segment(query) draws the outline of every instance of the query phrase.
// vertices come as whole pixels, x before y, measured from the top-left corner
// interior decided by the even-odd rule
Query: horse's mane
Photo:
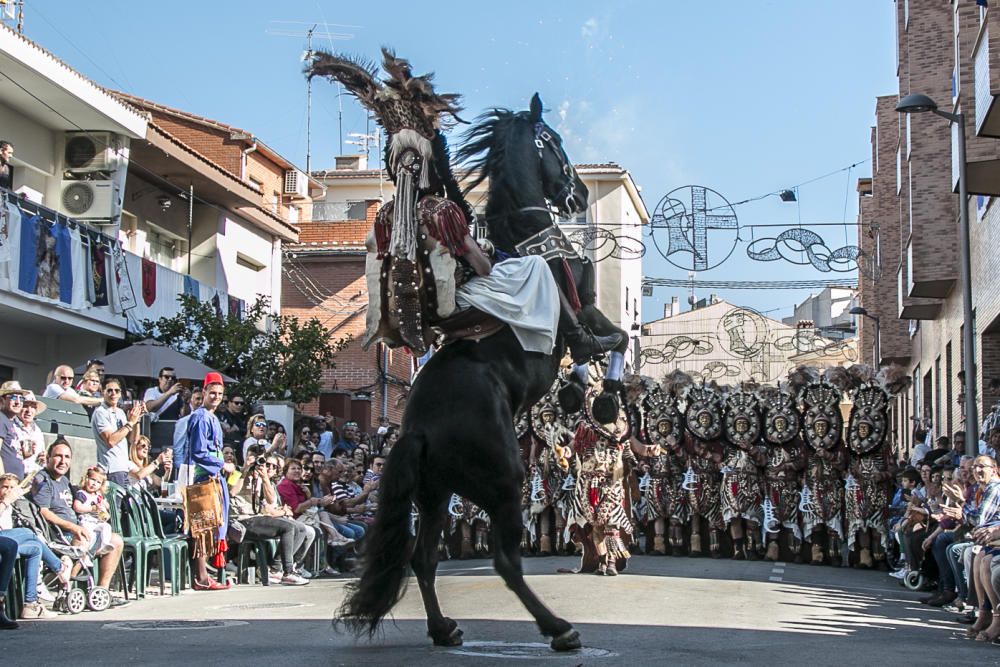
[[[473,177],[463,190],[467,194],[486,179],[490,178],[491,189],[496,185],[500,185],[495,176],[506,172],[507,162],[506,150],[509,136],[515,123],[526,118],[526,114],[502,108],[493,108],[477,117],[472,127],[462,134],[462,145],[455,153],[456,162],[468,170]]]

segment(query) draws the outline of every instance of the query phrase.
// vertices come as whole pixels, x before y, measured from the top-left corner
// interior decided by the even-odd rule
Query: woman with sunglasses
[[[263,414],[258,413],[251,416],[246,422],[246,435],[241,450],[243,460],[247,461],[248,450],[253,445],[260,445],[263,449],[264,455],[269,456],[281,451],[285,442],[284,433],[276,432],[268,443],[267,437],[268,431],[268,423]]]
[[[295,442],[291,454],[293,457],[302,451],[311,451],[315,449],[312,439],[312,435],[313,431],[311,427],[310,422],[306,421],[299,428],[296,434]]]
[[[149,456],[151,444],[149,438],[140,435],[134,444],[129,447],[129,479],[130,485],[141,486],[154,494],[158,493],[164,483],[164,480],[169,479],[172,469],[172,449],[164,449],[154,460],[150,461]]]

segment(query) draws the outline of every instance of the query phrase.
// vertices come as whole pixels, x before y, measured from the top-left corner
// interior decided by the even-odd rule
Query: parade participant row
[[[642,530],[653,554],[702,555],[717,557],[780,559],[783,547],[793,560],[840,564],[849,551],[858,567],[871,567],[884,559],[888,540],[887,512],[896,466],[894,452],[888,440],[888,409],[891,396],[905,388],[905,374],[886,368],[877,377],[869,367],[857,365],[848,369],[797,369],[778,387],[750,385],[727,387],[695,382],[678,370],[658,383],[636,375],[627,379],[623,414],[617,423],[599,424],[587,410],[566,414],[557,401],[558,385],[517,422],[526,472],[522,507],[526,526],[525,547],[540,554],[571,551],[571,542],[583,545],[583,571],[617,574]],[[841,407],[847,397],[852,402],[846,425]]]

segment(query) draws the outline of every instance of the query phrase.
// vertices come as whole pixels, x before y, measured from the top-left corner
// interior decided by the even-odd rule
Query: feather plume
[[[757,394],[763,399],[770,399],[775,397],[781,393],[781,391],[778,387],[766,385],[760,387]]]
[[[798,392],[801,388],[819,379],[819,373],[816,368],[807,366],[799,366],[788,373],[788,391],[794,394]]]
[[[873,382],[875,379],[875,372],[868,364],[853,364],[847,371],[852,381],[854,387]]]
[[[912,379],[903,367],[896,364],[892,364],[883,368],[878,374],[877,379],[883,386],[889,394],[894,396],[909,388],[912,383]]]
[[[372,104],[381,86],[376,79],[377,71],[377,66],[373,63],[359,57],[352,57],[334,54],[327,51],[319,50],[313,52],[306,65],[305,72],[309,79],[319,76],[337,81],[351,94],[367,107]]]
[[[829,368],[824,371],[824,376],[825,380],[842,391],[849,389],[852,383],[851,378],[848,372],[844,367],[837,366]]]
[[[694,380],[690,375],[679,369],[676,369],[664,377],[661,382],[661,387],[664,393],[668,395],[672,395],[677,398],[681,397],[684,390],[689,386],[693,384]]]

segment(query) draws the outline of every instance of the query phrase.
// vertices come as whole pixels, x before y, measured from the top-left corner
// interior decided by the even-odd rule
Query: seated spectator
[[[970,571],[970,589],[974,589],[980,606],[978,618],[967,632],[969,637],[973,637],[979,641],[990,642],[1000,637],[1000,613],[994,614],[993,610],[1000,609],[1000,595],[992,585],[992,574],[991,567],[994,556],[1000,555],[1000,549],[992,545],[995,540],[1000,539],[1000,479],[997,475],[996,463],[992,458],[985,456],[978,456],[973,465],[973,473],[979,485],[979,493],[982,498],[975,511],[975,527],[970,534],[974,542],[984,548],[973,556]]]
[[[322,418],[316,420],[316,426],[319,433],[319,439],[316,445],[316,450],[324,455],[324,460],[332,454],[334,443],[337,440],[331,424],[326,419]]]
[[[84,373],[77,389],[77,393],[81,396],[85,397],[102,398],[101,388],[101,384],[103,380],[103,376],[94,370],[89,370]],[[84,405],[89,417],[91,417],[95,406]]]
[[[138,423],[145,411],[145,404],[138,400],[130,409],[128,416],[118,406],[121,399],[121,382],[115,378],[106,378],[103,389],[104,397],[102,403],[94,411],[91,421],[95,442],[97,446],[97,461],[107,472],[108,480],[124,488],[128,486],[129,459],[128,448],[138,438]]]
[[[0,471],[16,475],[18,479],[23,479],[25,475],[24,466],[19,450],[18,436],[14,421],[20,414],[23,404],[25,392],[17,381],[8,381],[0,385]]]
[[[224,443],[235,446],[239,446],[243,440],[247,418],[245,399],[238,394],[234,394],[229,399],[224,401],[224,405],[218,409],[216,413],[222,427]]]
[[[990,430],[986,442],[980,441],[979,446],[979,454],[989,456],[992,458],[996,458],[998,450],[1000,452],[1000,427],[997,427]]]
[[[18,545],[14,540],[0,536],[0,630],[11,630],[19,628],[18,623],[7,616],[6,607],[6,595],[9,588],[18,554]]]
[[[929,438],[929,432],[921,428],[917,428],[914,432],[913,439],[913,445],[911,450],[911,454],[909,462],[911,466],[918,467],[923,460],[925,455],[932,449],[927,441]]]
[[[380,479],[384,466],[385,458],[379,455],[374,457],[369,468],[365,473],[362,482],[362,486],[367,485],[372,482],[376,482]]]
[[[25,559],[25,580],[24,595],[25,605],[21,614],[22,619],[48,618],[55,617],[38,602],[39,584],[38,577],[42,562],[57,576],[57,580],[61,586],[67,586],[72,572],[72,562],[66,557],[60,558],[53,553],[44,540],[29,528],[15,525],[13,514],[14,503],[26,493],[25,489],[13,475],[2,475],[0,479],[0,537],[10,539],[18,544],[17,554]]]
[[[340,503],[334,507],[338,510],[335,519],[338,515],[345,520],[336,522],[336,527],[341,534],[359,542],[367,531],[363,522],[351,518],[352,513],[362,512],[366,501],[374,486],[368,484],[355,494],[348,488],[350,474],[348,464],[336,458],[327,464],[332,466],[336,476],[335,480],[331,482],[329,494],[333,496]]]
[[[15,416],[13,421],[18,440],[18,453],[22,461],[26,477],[31,477],[44,466],[45,452],[45,446],[43,433],[34,419],[46,409],[45,403],[39,404],[33,392],[27,390],[23,397],[22,407],[19,415]]]
[[[304,585],[309,582],[302,574],[310,574],[301,567],[314,539],[313,529],[293,519],[293,509],[283,502],[271,481],[267,466],[271,459],[264,466],[252,464],[244,468],[244,474],[236,485],[231,488],[231,510],[239,522],[246,530],[245,538],[262,539],[278,539],[283,574],[274,576],[275,582],[287,585]]]
[[[33,478],[31,499],[39,508],[41,515],[61,536],[68,543],[84,547],[92,555],[97,556],[97,550],[103,547],[100,536],[93,533],[80,523],[72,506],[74,499],[68,478],[72,460],[72,449],[64,439],[59,438],[50,445],[46,455],[46,467]],[[122,553],[123,543],[120,535],[113,533],[108,541],[110,548],[98,557],[100,562],[98,586],[109,587]],[[122,603],[114,596],[111,606],[117,606]]]
[[[284,453],[285,443],[285,436],[275,430],[272,436],[268,437],[268,423],[263,414],[258,413],[253,415],[247,420],[245,436],[242,445],[241,453],[244,461],[246,460],[247,451],[250,446],[256,444],[262,446],[266,455]]]
[[[159,369],[157,384],[147,389],[143,396],[147,411],[153,415],[154,419],[171,420],[176,420],[180,418],[183,404],[183,395],[184,387],[179,383],[174,369],[169,367]]]
[[[102,399],[89,396],[81,396],[73,387],[74,373],[72,367],[65,365],[59,365],[52,373],[52,379],[43,392],[43,397],[63,400],[85,406],[96,406],[101,404]]]
[[[129,485],[138,485],[157,495],[170,476],[172,471],[173,460],[172,449],[164,449],[154,460],[150,461],[149,456],[151,445],[149,438],[140,435],[135,442],[129,448]]]
[[[304,421],[297,431],[297,436],[291,454],[293,457],[302,451],[312,451],[314,448],[312,441],[312,429],[309,421]]]
[[[72,507],[77,516],[78,523],[94,536],[95,545],[93,549],[93,555],[100,556],[113,549],[112,538],[113,533],[110,523],[110,506],[106,497],[106,476],[104,470],[98,466],[91,466],[85,473],[74,496]]]
[[[334,445],[334,456],[339,452],[345,452],[349,455],[353,455],[354,450],[356,449],[360,441],[359,428],[356,422],[350,421],[345,423],[342,429],[342,438]]]
[[[387,457],[392,448],[397,442],[399,437],[398,428],[396,427],[390,427],[387,431],[381,445],[380,456]]]

